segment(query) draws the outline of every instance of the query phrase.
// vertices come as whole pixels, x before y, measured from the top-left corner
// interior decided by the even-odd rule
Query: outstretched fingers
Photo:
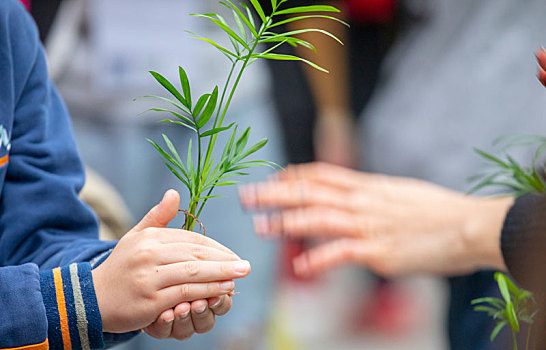
[[[301,276],[308,276],[318,274],[342,265],[351,264],[357,264],[364,265],[377,272],[381,272],[380,266],[378,266],[377,258],[381,256],[377,245],[352,239],[338,239],[340,240],[331,241],[310,249],[297,257],[293,261],[294,272]]]
[[[349,211],[317,206],[313,207],[294,209],[289,209],[270,214],[259,214],[254,216],[254,227],[257,234],[265,238],[275,238],[283,235],[289,237],[300,238],[309,237],[332,236],[345,236],[356,237],[362,234],[355,215]]]
[[[239,194],[242,206],[246,209],[251,210],[255,210],[290,207],[300,207],[316,205],[326,205],[338,208],[349,208],[351,203],[347,199],[348,193],[344,190],[330,186],[318,184],[308,181],[269,181],[267,182],[244,185],[239,188]]]

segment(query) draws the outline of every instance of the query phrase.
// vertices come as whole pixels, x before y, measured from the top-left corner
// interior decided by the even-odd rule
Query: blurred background
[[[337,34],[347,45],[340,46],[327,37],[312,35],[305,38],[315,44],[318,52],[295,52],[331,70],[328,75],[291,62],[257,62],[246,72],[227,117],[252,128],[251,139],[270,138],[270,142],[257,156],[282,164],[321,160],[363,170],[422,178],[462,191],[469,189],[465,179],[480,169],[480,159],[472,154],[472,147],[488,149],[493,138],[511,132],[546,132],[546,122],[542,112],[546,99],[534,77],[534,51],[546,41],[545,2],[538,0],[341,0],[320,2],[340,7],[339,17],[351,24],[350,30],[336,22],[300,22],[300,26],[317,26]],[[179,64],[187,70],[194,93],[201,94],[224,81],[228,72],[227,60],[207,44],[192,39],[185,29],[224,43],[226,38],[208,21],[191,17],[190,13],[223,12],[216,0],[35,0],[30,9],[38,24],[50,63],[50,73],[70,109],[79,149],[88,170],[88,183],[82,194],[101,216],[102,236],[117,239],[153,206],[168,188],[179,189],[184,200],[186,193],[145,138],[159,140],[163,132],[181,149],[185,149],[191,134],[181,127],[158,123],[162,114],[140,113],[159,104],[139,96],[164,93],[147,72],[152,69],[175,81]],[[389,281],[358,268],[345,268],[307,281],[295,278],[288,260],[311,242],[272,242],[259,240],[253,233],[251,217],[239,207],[236,187],[217,191],[226,197],[209,202],[202,217],[209,235],[252,262],[252,275],[238,283],[232,311],[218,320],[214,331],[183,342],[155,340],[142,334],[119,349],[460,349],[488,349],[492,321],[471,311],[470,299],[495,293],[490,271],[446,280],[419,276]],[[256,168],[244,182],[264,180],[272,170]],[[294,5],[316,4],[320,1],[289,0]],[[182,226],[182,216],[172,226]]]

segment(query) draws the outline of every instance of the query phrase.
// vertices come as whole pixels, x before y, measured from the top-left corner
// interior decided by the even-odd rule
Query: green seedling
[[[290,22],[319,17],[345,23],[328,14],[340,12],[335,7],[323,5],[289,7],[289,0],[271,0],[271,13],[267,14],[257,0],[250,0],[250,6],[243,4],[238,5],[230,0],[226,0],[218,2],[232,13],[234,25],[230,25],[222,16],[216,13],[198,14],[193,15],[210,21],[227,35],[232,47],[226,47],[210,39],[194,35],[195,39],[208,43],[218,50],[232,64],[223,86],[214,86],[210,92],[193,99],[188,75],[183,68],[179,67],[180,88],[176,87],[158,72],[149,72],[154,78],[172,97],[150,96],[169,104],[170,108],[153,108],[149,110],[168,114],[169,118],[161,121],[187,128],[196,134],[196,143],[190,138],[184,161],[173,143],[167,136],[163,135],[164,148],[154,141],[147,139],[164,158],[164,163],[189,191],[188,208],[182,211],[186,214],[183,229],[193,230],[196,222],[200,223],[199,218],[208,200],[220,196],[212,194],[216,187],[238,184],[237,177],[246,175],[249,168],[261,166],[278,167],[273,162],[260,160],[249,160],[249,157],[265,146],[268,140],[264,139],[252,145],[248,145],[251,128],[249,127],[241,131],[237,123],[225,124],[224,120],[237,88],[246,70],[254,62],[259,59],[294,61],[300,61],[316,69],[327,72],[324,68],[298,56],[274,53],[275,49],[284,44],[316,50],[312,44],[296,36],[308,32],[319,32],[341,43],[339,39],[327,31],[312,28],[275,34],[271,29]],[[217,138],[220,133],[230,133],[220,157],[213,157],[213,151],[218,146]]]
[[[501,156],[496,156],[478,149],[475,151],[493,167],[486,172],[470,179],[476,183],[469,193],[473,193],[484,188],[493,186],[500,189],[501,194],[518,197],[527,194],[546,194],[546,183],[544,179],[545,169],[544,165],[539,163],[546,149],[546,137],[534,135],[510,135],[498,139],[494,142],[494,146],[500,148]],[[495,277],[503,299],[490,297],[474,299],[471,305],[475,305],[474,310],[488,313],[496,322],[496,326],[492,332],[490,339],[494,340],[502,329],[507,325],[511,330],[514,350],[518,349],[517,337],[520,331],[521,324],[527,324],[526,345],[526,350],[531,346],[531,331],[534,317],[539,310],[531,292],[517,287],[504,273],[496,272]],[[507,153],[511,150],[519,147],[535,147],[531,167],[523,166]]]

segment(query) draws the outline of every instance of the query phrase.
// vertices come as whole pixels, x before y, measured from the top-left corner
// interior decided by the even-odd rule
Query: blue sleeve
[[[77,153],[70,122],[67,112],[56,90],[48,78],[45,57],[32,19],[18,2],[13,0],[1,0],[0,5],[1,27],[0,76],[2,81],[0,101],[1,114],[0,121],[10,136],[9,157],[1,189],[0,214],[0,266],[15,265],[32,262],[43,268],[51,268],[77,261],[86,261],[110,248],[113,244],[97,241],[98,225],[93,213],[79,198],[78,194],[84,182],[84,170]]]
[[[91,269],[103,260],[115,243],[99,241],[97,220],[91,210],[79,199],[78,194],[84,182],[84,170],[78,155],[68,114],[56,90],[48,78],[45,58],[34,23],[21,4],[15,0],[0,0],[0,349],[27,346],[40,346],[70,349],[104,347],[104,341],[126,339],[135,333],[115,336],[102,334],[102,325],[93,285]]]

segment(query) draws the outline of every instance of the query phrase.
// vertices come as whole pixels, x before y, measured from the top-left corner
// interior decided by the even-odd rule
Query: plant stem
[[[253,53],[257,46],[259,41],[266,29],[267,26],[264,22],[258,34],[258,38],[255,39],[253,44],[246,57],[234,83],[227,101],[224,107],[222,114],[218,123],[217,127],[220,127],[226,114],[239,82],[248,63]],[[209,160],[217,138],[217,134],[211,136],[207,150],[207,154],[205,160],[205,164],[207,164]],[[196,217],[198,218],[208,199],[209,198],[205,198],[197,212]],[[215,187],[214,183],[211,188],[207,193],[206,197],[210,196]],[[230,79],[236,64],[235,62],[231,70],[228,79],[228,83]],[[222,95],[222,102],[227,88],[227,82]],[[218,109],[218,114],[220,111],[222,106],[221,103]],[[266,18],[269,22],[270,17]],[[216,119],[215,124],[216,126]]]
[[[513,350],[518,350],[517,338],[516,333],[514,329],[512,329],[513,348]]]

